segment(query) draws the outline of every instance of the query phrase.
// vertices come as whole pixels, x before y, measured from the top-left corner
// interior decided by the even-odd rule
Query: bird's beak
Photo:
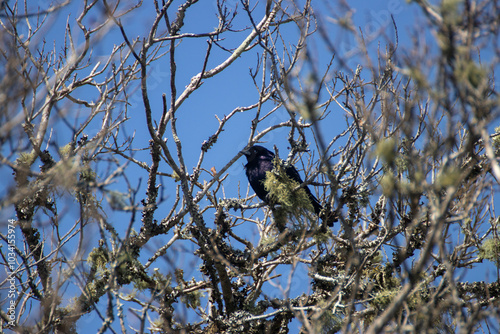
[[[246,148],[241,151],[243,154],[243,155],[248,156],[252,155],[251,154],[250,150],[248,149],[250,148]]]

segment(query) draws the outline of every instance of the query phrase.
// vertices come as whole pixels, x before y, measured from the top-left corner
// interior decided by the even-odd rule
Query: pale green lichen
[[[269,198],[271,202],[280,204],[287,212],[296,212],[297,209],[302,208],[313,212],[313,206],[305,190],[302,188],[297,189],[300,184],[294,180],[290,179],[287,175],[284,167],[281,162],[274,160],[275,168],[271,171],[266,172],[266,178],[264,182],[264,187],[269,193]]]
[[[496,238],[489,238],[484,241],[479,249],[479,252],[478,257],[481,259],[485,259],[495,263],[496,267],[500,267],[500,240]]]

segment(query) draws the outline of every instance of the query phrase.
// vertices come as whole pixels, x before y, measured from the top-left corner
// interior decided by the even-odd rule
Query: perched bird
[[[252,188],[260,199],[269,204],[268,192],[265,188],[263,183],[266,178],[266,172],[272,171],[274,165],[273,161],[275,157],[274,153],[263,147],[258,145],[255,145],[242,151],[242,153],[247,157],[247,163],[245,166],[247,177]],[[307,186],[302,189],[304,189],[310,200],[316,214],[319,215],[319,214],[323,208],[316,197],[311,192]],[[295,167],[290,165],[286,168],[285,172],[290,179],[302,184],[303,182],[298,172]]]

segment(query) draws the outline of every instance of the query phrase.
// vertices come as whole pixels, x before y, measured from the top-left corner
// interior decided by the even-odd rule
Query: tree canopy
[[[0,192],[1,328],[24,333],[116,332],[161,333],[468,333],[473,332],[498,333],[500,326],[500,221],[496,214],[500,176],[500,101],[496,87],[500,61],[499,4],[497,0],[375,1],[358,7],[345,1],[154,0],[150,2],[115,0],[73,2],[68,0],[48,3],[5,1],[0,4],[0,171],[4,186]],[[243,150],[257,143],[280,157],[263,185],[273,198],[267,204],[255,196],[245,176]],[[304,187],[308,186],[324,208],[318,216],[313,211]],[[287,179],[282,170],[294,164],[305,184]],[[322,217],[335,217],[333,228]]]

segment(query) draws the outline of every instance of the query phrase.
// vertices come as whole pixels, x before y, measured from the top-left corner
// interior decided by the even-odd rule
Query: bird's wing
[[[318,214],[323,209],[318,199],[315,197],[307,186],[303,187],[307,194],[314,208],[315,213]],[[286,174],[293,180],[299,183],[300,184],[304,183],[303,182],[297,170],[294,166],[288,166],[286,169]]]

